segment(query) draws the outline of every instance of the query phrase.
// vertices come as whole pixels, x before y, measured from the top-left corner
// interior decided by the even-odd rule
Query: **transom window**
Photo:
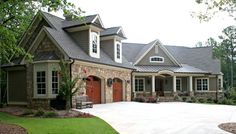
[[[46,94],[46,76],[45,78],[46,74],[45,71],[38,71],[37,74],[37,94],[44,94],[42,95]]]
[[[164,63],[164,58],[160,56],[153,56],[151,57],[150,58],[150,62],[159,63]]]
[[[137,92],[142,91],[144,91],[145,85],[144,81],[145,83],[144,78],[136,78],[135,81],[135,91],[139,91]]]
[[[208,89],[208,79],[204,78],[199,78],[195,81],[197,82],[196,85],[197,91],[207,91]]]
[[[59,85],[58,78],[58,71],[52,71],[52,94],[58,94]]]
[[[118,60],[119,59],[121,58],[120,55],[120,43],[115,44],[117,45],[117,52],[116,50],[117,55],[116,55]]]
[[[177,78],[176,81],[176,90],[181,91],[182,89],[182,79],[181,78]]]

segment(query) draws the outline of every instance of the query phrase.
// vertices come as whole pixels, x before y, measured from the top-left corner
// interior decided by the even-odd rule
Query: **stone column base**
[[[156,92],[152,92],[152,97],[156,97]]]
[[[173,92],[173,96],[175,97],[179,95],[178,94],[177,92]]]
[[[193,97],[194,96],[194,92],[192,91],[190,91],[189,94],[190,97]]]

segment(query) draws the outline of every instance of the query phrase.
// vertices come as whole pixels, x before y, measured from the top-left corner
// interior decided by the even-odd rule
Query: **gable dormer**
[[[122,40],[126,39],[126,38],[123,31],[121,27],[110,27],[112,28],[108,28],[103,31],[101,31],[101,47],[114,61],[118,63],[122,63]]]
[[[152,42],[148,44],[147,44],[142,48],[137,56],[135,63],[135,65],[157,65],[174,66],[181,66],[178,62],[168,51],[165,47],[166,46],[163,46],[159,40],[156,40]]]
[[[91,16],[86,16],[80,20],[76,20],[68,19],[63,22],[63,29],[69,33],[70,35],[79,46],[90,56],[94,58],[100,58],[100,31],[104,30],[103,25],[99,16],[100,15],[89,15]]]

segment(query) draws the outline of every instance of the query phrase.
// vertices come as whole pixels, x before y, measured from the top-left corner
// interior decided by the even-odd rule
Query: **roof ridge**
[[[65,20],[64,18],[57,16],[47,12],[43,11],[40,10],[41,13],[49,15],[60,19]]]

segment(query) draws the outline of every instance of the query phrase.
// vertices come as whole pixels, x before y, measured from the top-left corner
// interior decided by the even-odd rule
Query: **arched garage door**
[[[113,102],[117,102],[122,101],[122,93],[123,89],[122,84],[122,80],[121,80],[117,78],[116,77],[113,81]]]
[[[91,101],[95,104],[100,104],[101,102],[101,79],[100,79],[97,77],[93,76],[89,76],[89,78],[86,83],[86,93]]]

